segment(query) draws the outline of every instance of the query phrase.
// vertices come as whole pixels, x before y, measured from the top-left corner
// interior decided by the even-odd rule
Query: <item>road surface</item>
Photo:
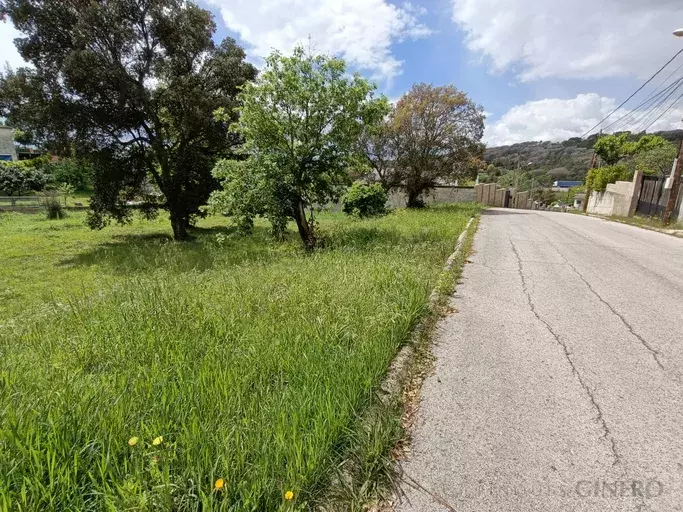
[[[683,510],[683,239],[591,217],[550,212],[492,209],[483,214],[471,257],[451,304],[456,312],[440,321],[435,338],[435,370],[424,384],[410,452],[403,463],[402,498],[398,511],[493,511],[497,512]]]

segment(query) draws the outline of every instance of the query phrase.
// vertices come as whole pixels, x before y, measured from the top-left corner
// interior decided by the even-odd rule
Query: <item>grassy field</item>
[[[311,256],[303,253],[293,233],[286,242],[272,242],[264,225],[245,238],[225,228],[226,220],[215,216],[200,223],[192,243],[173,243],[166,219],[91,232],[83,224],[85,214],[73,213],[64,221],[46,221],[42,215],[1,214],[0,219],[0,294],[0,510],[306,510],[317,500],[353,434],[358,415],[369,402],[388,365],[425,309],[431,288],[475,206],[460,205],[413,212],[397,211],[382,219],[355,221],[333,213],[320,218],[327,246]]]

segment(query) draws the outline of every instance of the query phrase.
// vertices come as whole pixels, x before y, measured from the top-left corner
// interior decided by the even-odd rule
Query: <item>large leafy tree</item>
[[[398,134],[393,125],[394,108],[392,104],[389,114],[379,124],[369,127],[364,131],[359,140],[361,151],[367,159],[367,168],[365,173],[361,173],[361,177],[369,181],[376,181],[380,183],[384,190],[388,192],[400,186],[400,173],[395,172],[396,163],[401,148],[398,143]]]
[[[214,206],[238,217],[243,225],[258,214],[266,216],[281,230],[289,217],[295,221],[302,241],[308,249],[314,248],[317,241],[314,216],[315,209],[338,199],[349,183],[349,171],[360,159],[358,140],[362,132],[380,121],[387,111],[387,99],[373,97],[374,86],[357,74],[348,76],[343,60],[321,56],[311,56],[300,47],[295,49],[291,58],[275,52],[266,59],[266,66],[256,81],[246,84],[240,94],[239,121],[233,126],[245,141],[243,151],[247,158],[244,162],[220,162],[214,173],[224,183],[224,189],[213,195]],[[217,118],[223,118],[227,111],[218,111]]]
[[[375,145],[385,142],[390,148],[382,151],[375,147],[372,153],[366,152],[374,168],[380,162],[378,156],[391,162],[382,172],[381,181],[388,187],[399,186],[406,190],[408,207],[421,206],[420,195],[440,182],[466,177],[472,177],[483,168],[483,156],[484,146],[481,142],[484,128],[484,115],[482,107],[477,105],[463,92],[452,86],[435,86],[423,83],[415,85],[400,99],[388,120],[385,128],[390,133],[376,132],[373,140]]]
[[[112,217],[119,221],[126,221],[131,213],[124,203],[154,183],[162,195],[148,194],[148,207],[168,209],[175,239],[187,239],[187,227],[218,184],[210,172],[217,158],[228,156],[240,139],[227,131],[227,121],[235,119],[216,120],[212,114],[218,107],[233,113],[238,89],[256,76],[256,69],[244,61],[245,53],[231,38],[217,44],[211,39],[216,29],[211,13],[186,0],[5,0],[0,2],[1,13],[9,16],[25,37],[15,40],[20,55],[34,66],[5,74],[0,83],[0,113],[54,153],[87,156],[95,166],[94,192],[90,222],[93,227],[101,227]]]
[[[50,177],[40,169],[33,166],[22,165],[20,162],[0,162],[0,193],[4,193],[10,196],[20,196],[31,191],[41,191],[49,181]]]
[[[615,165],[625,158],[630,156],[637,155],[671,145],[667,140],[659,136],[650,134],[643,135],[636,141],[630,140],[631,136],[630,132],[620,132],[622,133],[608,135],[604,136],[600,136],[594,145],[594,151],[606,165],[611,166]]]
[[[664,144],[636,153],[631,160],[630,165],[634,170],[641,170],[648,174],[658,175],[664,177],[671,173],[674,162],[677,156],[678,148],[666,140]]]

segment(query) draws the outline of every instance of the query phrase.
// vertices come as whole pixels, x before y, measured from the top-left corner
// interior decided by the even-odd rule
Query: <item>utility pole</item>
[[[583,204],[583,211],[586,212],[587,210],[588,201],[590,196],[590,188],[586,179],[586,189],[585,196]],[[597,160],[597,156],[594,149],[594,152],[592,156],[591,165],[590,170],[596,167]],[[602,135],[602,129],[598,136],[598,141]]]
[[[664,225],[669,225],[671,216],[675,208],[679,193],[680,187],[681,175],[683,167],[683,138],[679,147],[679,149],[676,164],[671,176],[671,186],[665,210],[662,221]]]

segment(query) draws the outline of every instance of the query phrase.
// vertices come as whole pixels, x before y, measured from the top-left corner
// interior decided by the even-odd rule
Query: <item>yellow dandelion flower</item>
[[[284,498],[285,500],[290,501],[294,498],[294,493],[290,490],[286,492],[285,491]]]
[[[138,441],[138,437],[131,437],[128,441],[128,445],[132,447],[136,445]]]
[[[214,488],[216,491],[220,491],[224,486],[225,483],[223,479],[220,478],[216,480]]]
[[[155,438],[152,443],[155,447],[156,446],[160,445],[163,441],[163,436],[159,436]]]

